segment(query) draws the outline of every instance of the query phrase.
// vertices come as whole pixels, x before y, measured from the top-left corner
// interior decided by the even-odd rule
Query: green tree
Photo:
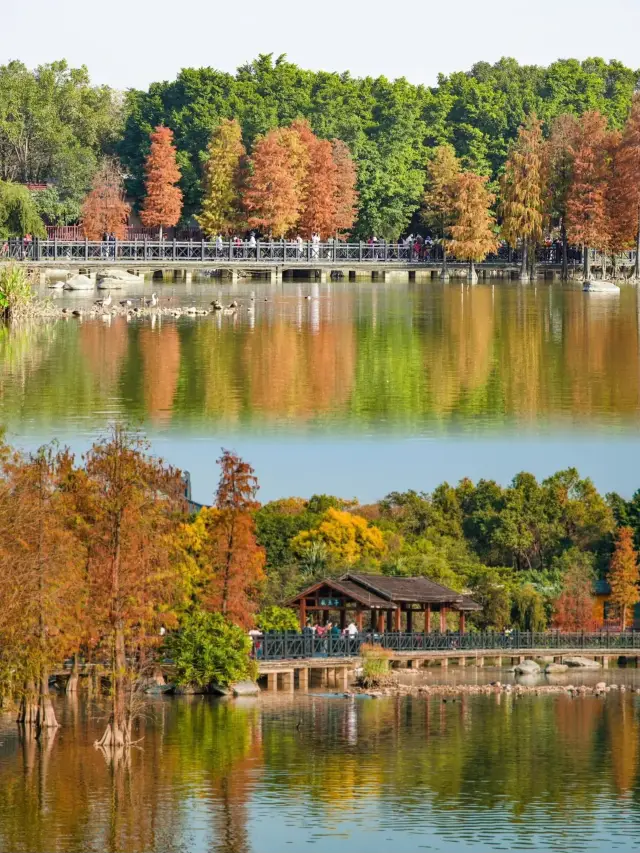
[[[46,237],[46,230],[37,208],[36,203],[26,187],[8,181],[0,181],[0,239],[5,239],[9,237],[23,237],[29,233],[34,237]]]
[[[177,682],[182,685],[191,685],[202,688],[214,684],[224,688],[237,681],[255,678],[257,673],[255,663],[250,659],[251,639],[240,627],[234,625],[218,613],[212,613],[197,609],[183,616],[178,631],[168,637],[166,646],[175,666]]]
[[[256,624],[259,629],[264,632],[282,632],[286,631],[295,632],[299,632],[300,628],[298,618],[295,612],[289,608],[272,605],[262,609],[256,618]]]

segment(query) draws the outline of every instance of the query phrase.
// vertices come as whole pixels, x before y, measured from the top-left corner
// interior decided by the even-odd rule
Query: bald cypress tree
[[[542,176],[542,159],[544,146],[540,122],[533,113],[520,128],[517,138],[511,149],[501,181],[501,197],[500,211],[502,218],[502,235],[513,248],[520,241],[522,253],[520,279],[529,280],[527,259],[529,251],[535,251],[535,245],[542,237],[543,211],[544,204]]]
[[[625,125],[620,143],[616,152],[614,188],[618,228],[629,242],[635,239],[636,255],[634,275],[636,279],[640,279],[640,93],[635,93],[630,114]]]
[[[436,147],[426,169],[427,177],[422,207],[422,217],[426,224],[433,228],[442,241],[443,254],[441,275],[443,280],[447,280],[447,255],[446,240],[449,236],[449,229],[455,218],[455,197],[458,177],[460,173],[460,164],[451,145],[446,144]]]
[[[211,237],[221,233],[227,235],[239,228],[242,220],[240,192],[243,181],[245,157],[246,152],[242,140],[242,133],[239,123],[235,119],[222,121],[214,130],[208,147],[207,158],[204,168],[204,181],[205,189],[201,214],[195,218],[205,234]]]
[[[496,251],[498,242],[494,230],[495,218],[490,208],[496,197],[486,188],[487,178],[471,173],[461,173],[457,178],[454,209],[455,215],[455,224],[451,226],[451,238],[447,244],[449,249],[456,258],[469,261],[469,280],[473,283],[477,282],[477,274],[475,270],[475,263],[480,262],[491,252]]]

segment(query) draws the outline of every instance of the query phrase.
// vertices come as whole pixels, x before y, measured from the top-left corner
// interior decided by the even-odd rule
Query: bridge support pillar
[[[318,272],[320,272],[320,283],[322,284],[326,284],[328,279],[327,269],[322,269]]]
[[[602,659],[602,667],[605,668],[609,668],[609,663],[610,659],[609,656],[603,656]]]
[[[193,274],[191,270],[185,270],[184,275],[184,281],[187,285],[188,284],[192,283],[192,278]]]
[[[269,672],[267,675],[267,687],[268,691],[277,691],[277,680],[278,676],[277,672]]]
[[[449,659],[445,657],[442,657],[440,661],[441,667],[443,668],[447,668],[449,663]]]
[[[336,669],[336,687],[344,691],[346,691],[348,687],[348,670],[346,666]]]
[[[309,682],[309,669],[305,667],[298,670],[298,686],[300,691],[304,692],[308,692]]]
[[[231,275],[231,282],[233,286],[237,285],[238,281],[238,272],[235,268],[230,271]]]
[[[294,688],[294,675],[293,670],[287,671],[281,673],[282,681],[282,687],[285,692],[293,692]]]
[[[475,661],[477,667],[484,667],[484,657],[477,657]]]
[[[327,669],[327,687],[336,687],[336,669],[332,667]]]
[[[328,685],[328,672],[327,668],[322,668],[320,671],[320,686],[325,687]]]

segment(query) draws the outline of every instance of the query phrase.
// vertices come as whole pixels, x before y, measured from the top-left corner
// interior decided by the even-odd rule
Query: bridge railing
[[[347,243],[338,241],[321,242],[295,241],[173,240],[115,240],[105,241],[42,239],[29,240],[12,239],[0,245],[0,258],[40,262],[103,262],[143,263],[156,261],[160,263],[195,262],[216,264],[234,262],[253,264],[271,263],[280,265],[321,263],[334,264],[362,263],[366,264],[397,263],[435,265],[441,263],[442,249],[437,245],[376,242]],[[502,246],[498,252],[487,257],[484,264],[518,264],[519,253]],[[536,259],[539,264],[557,264],[561,260],[559,246],[540,247]],[[579,263],[579,255],[572,251],[571,263]]]
[[[377,633],[365,632],[351,636],[331,634],[320,637],[308,630],[301,634],[293,632],[277,633],[268,633],[253,639],[253,656],[260,661],[272,661],[319,657],[354,657],[359,655],[361,645],[365,643],[379,645],[391,651],[404,652],[460,652],[475,651],[482,652],[520,650],[608,651],[620,649],[640,651],[640,632],[533,632],[513,631],[509,633],[484,632],[454,633],[418,633],[393,632]]]

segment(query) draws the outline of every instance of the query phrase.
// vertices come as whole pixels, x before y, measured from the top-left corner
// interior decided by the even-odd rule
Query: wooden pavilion
[[[446,632],[446,613],[453,611],[459,613],[459,630],[464,633],[466,613],[480,610],[481,606],[468,596],[439,584],[425,577],[394,577],[357,573],[348,573],[338,578],[326,578],[314,584],[287,601],[287,606],[298,608],[300,627],[305,627],[310,613],[316,614],[316,620],[325,623],[331,618],[330,614],[338,613],[337,622],[343,630],[349,618],[355,622],[359,631],[370,630],[379,633],[386,631],[430,631],[432,622],[431,615],[435,612],[439,613],[439,631]]]

